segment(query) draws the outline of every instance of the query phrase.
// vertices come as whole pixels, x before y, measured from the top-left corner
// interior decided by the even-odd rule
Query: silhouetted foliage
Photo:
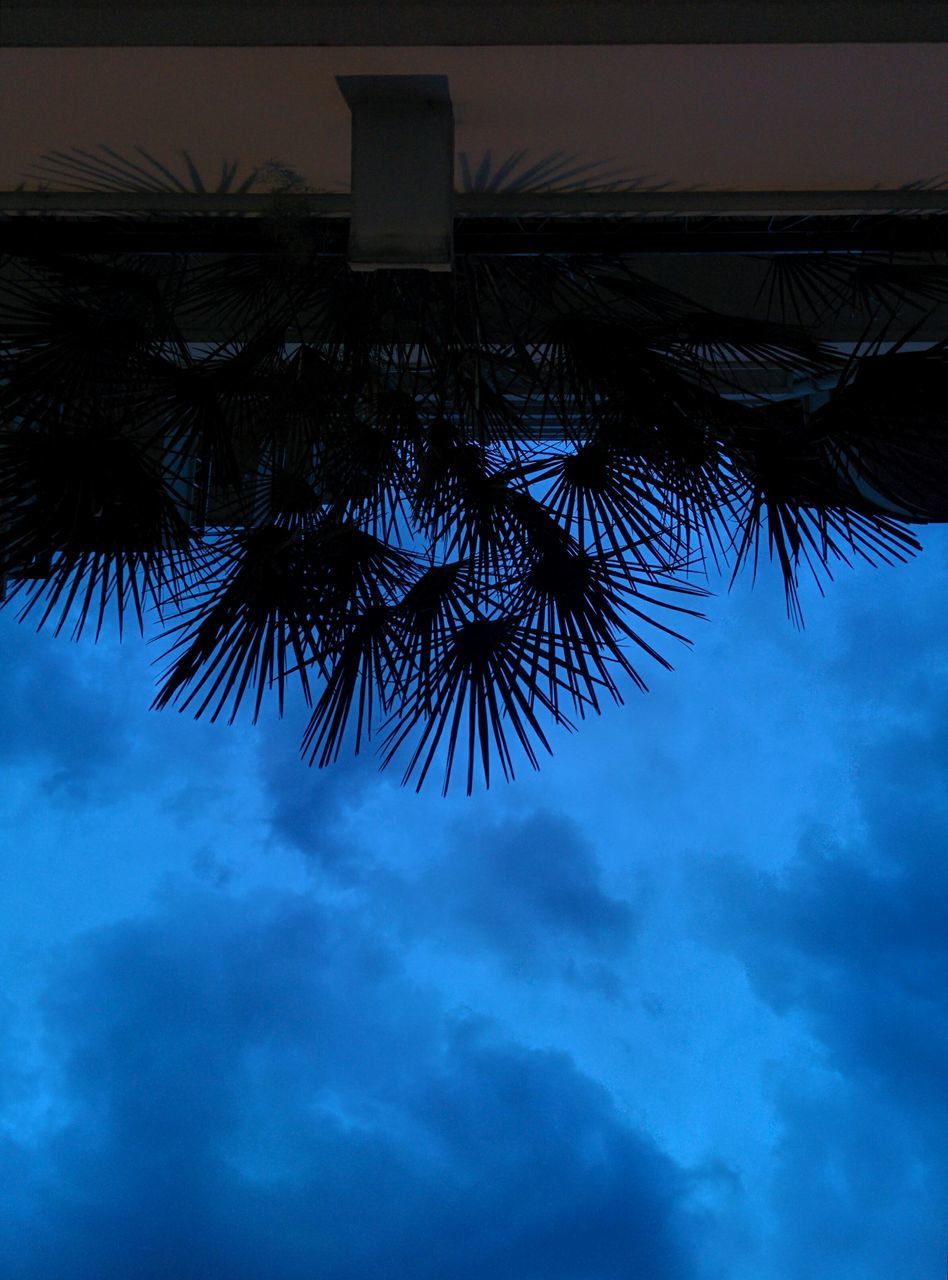
[[[757,569],[764,546],[783,577],[790,615],[799,620],[801,570],[823,585],[838,561],[903,561],[919,547],[906,524],[946,516],[948,349],[890,337],[896,315],[916,317],[945,298],[944,267],[916,263],[773,258],[769,322],[714,313],[631,272],[620,259],[461,257],[450,276],[402,271],[355,274],[337,257],[261,257],[8,258],[0,298],[0,549],[7,601],[39,626],[145,625],[151,612],[166,639],[157,705],[231,718],[296,684],[313,710],[302,751],[320,766],[375,739],[384,765],[402,755],[405,780],[421,785],[440,759],[446,789],[458,759],[469,792],[477,774],[513,776],[517,754],[536,767],[552,725],[571,726],[630,684],[645,689],[641,662],[668,663],[664,648],[694,616],[706,566]],[[818,343],[807,327],[857,296],[879,322],[852,356]],[[779,403],[747,382],[748,370],[778,370],[791,390]]]

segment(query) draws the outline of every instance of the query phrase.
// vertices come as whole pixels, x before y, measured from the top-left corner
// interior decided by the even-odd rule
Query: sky
[[[719,594],[648,692],[553,740],[555,757],[484,794],[413,792],[365,756],[311,771],[297,757],[305,712],[227,726],[151,710],[156,645],[53,639],[0,614],[4,662],[0,672],[0,1028],[0,1270],[5,1280],[364,1280],[924,1280],[943,1276],[946,1248],[948,1013],[948,786],[948,528],[932,528],[912,565],[841,572],[825,596],[806,594],[807,629],[793,630],[773,580]]]

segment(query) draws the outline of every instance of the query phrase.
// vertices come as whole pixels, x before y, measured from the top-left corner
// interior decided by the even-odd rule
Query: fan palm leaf
[[[402,780],[406,783],[416,776],[416,789],[420,790],[444,740],[445,755],[443,793],[447,794],[459,743],[466,742],[466,791],[471,795],[478,760],[485,785],[490,785],[492,759],[496,756],[505,780],[515,777],[511,738],[515,739],[533,769],[539,767],[537,748],[552,752],[537,711],[545,711],[558,725],[573,727],[542,687],[548,674],[538,653],[536,634],[508,618],[477,617],[449,630],[442,640],[431,671],[421,677],[426,696],[434,701],[433,711],[427,712],[425,699],[409,698],[393,716],[381,747],[384,768],[414,733],[416,740]]]
[[[768,314],[803,327],[824,326],[843,312],[850,312],[894,316],[906,308],[925,309],[948,302],[948,268],[941,262],[890,254],[838,255],[824,254],[780,254],[766,260],[767,269],[758,294],[758,301],[763,298]]]
[[[55,630],[58,634],[73,615],[76,639],[91,616],[98,638],[108,611],[114,609],[120,637],[129,608],[143,631],[145,609],[179,593],[193,565],[194,551],[190,526],[182,515],[158,459],[117,424],[95,416],[84,423],[52,421],[0,435],[0,528],[3,532],[1,559],[7,573],[16,580],[9,597],[26,596],[20,617],[39,614],[40,628],[56,616]]]
[[[459,771],[470,789],[550,751],[549,732],[623,698],[623,683],[645,689],[641,658],[668,667],[663,641],[679,640],[700,591],[686,578],[707,561],[732,562],[733,576],[768,553],[783,574],[790,615],[799,620],[801,577],[809,572],[821,589],[838,562],[902,560],[918,547],[904,522],[944,512],[946,344],[919,352],[906,335],[888,350],[875,330],[847,364],[798,326],[718,314],[605,258],[461,256],[451,276],[395,271],[358,274],[301,242],[290,256],[22,260],[0,297],[0,522],[5,576],[39,625],[96,624],[160,610],[165,666],[155,704],[233,720],[246,703],[256,719],[271,692],[281,712],[294,681],[312,710],[302,753],[321,766],[374,740],[384,765],[403,757],[405,781],[420,787],[440,762],[445,790]],[[832,287],[890,299],[869,318],[892,320],[900,296],[937,303],[943,283],[936,264],[868,261],[831,278]],[[832,390],[827,403],[811,414],[804,404],[814,386]],[[765,377],[781,383],[785,406],[771,404]]]
[[[186,346],[159,290],[147,270],[55,259],[42,263],[29,263],[27,270],[5,284],[0,309],[0,324],[6,337],[7,351],[3,364],[5,386],[0,405],[4,420],[40,414],[51,404],[59,405],[68,419],[72,411],[86,412],[93,401],[124,399],[131,388],[139,387],[149,361],[164,347],[181,353]]]
[[[801,414],[773,408],[754,410],[759,420],[756,431],[746,433],[734,457],[747,486],[737,518],[739,523],[732,582],[746,563],[750,563],[756,577],[764,529],[770,560],[776,559],[783,577],[789,617],[799,626],[803,620],[799,591],[801,570],[806,568],[822,595],[824,581],[831,580],[833,563],[851,564],[854,556],[873,564],[903,562],[919,549],[918,541],[896,520],[882,514],[866,513],[845,502],[837,478],[826,464],[826,447],[807,426]]]
[[[350,728],[355,705],[354,751],[357,755],[364,741],[372,737],[377,710],[387,716],[402,688],[399,677],[405,668],[404,652],[392,605],[374,604],[360,611],[345,629],[344,637],[337,645],[330,670],[302,740],[301,751],[310,761],[324,767],[338,758],[345,736]]]
[[[626,652],[628,641],[668,670],[671,663],[638,631],[635,619],[688,644],[685,637],[644,611],[642,605],[661,605],[698,618],[700,613],[652,595],[657,590],[697,595],[701,589],[670,581],[657,583],[654,577],[630,578],[625,562],[614,554],[588,553],[571,539],[548,545],[526,568],[520,583],[517,614],[537,638],[535,657],[538,678],[541,661],[546,674],[549,700],[555,704],[561,687],[568,690],[575,713],[582,717],[587,706],[598,714],[600,689],[617,702],[623,701],[612,672],[620,670],[643,692],[648,687]]]
[[[237,532],[216,548],[214,561],[181,617],[165,634],[173,642],[160,657],[173,659],[153,704],[157,709],[176,703],[182,711],[194,705],[197,718],[209,711],[212,722],[229,706],[232,723],[248,690],[254,690],[253,721],[259,717],[264,696],[275,686],[281,715],[290,675],[297,675],[306,701],[311,697],[308,671],[320,653],[321,638],[313,625],[315,589],[310,579],[302,532],[273,526]]]
[[[836,392],[813,416],[813,430],[823,437],[829,462],[850,504],[919,520],[948,519],[948,466],[948,341],[920,350],[906,349],[902,342],[887,351],[854,361]]]

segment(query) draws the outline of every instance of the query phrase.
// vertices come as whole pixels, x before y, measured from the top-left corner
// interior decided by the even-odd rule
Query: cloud
[[[312,867],[342,881],[360,881],[372,856],[356,833],[353,819],[358,817],[360,806],[372,798],[395,790],[391,776],[380,776],[377,762],[370,748],[359,755],[344,750],[337,761],[325,768],[310,767],[300,758],[300,740],[311,713],[301,698],[289,693],[285,719],[267,718],[254,727],[258,748],[258,775],[272,833],[279,840],[302,853]]]
[[[948,917],[948,793],[933,782],[948,769],[948,739],[940,726],[931,725],[888,734],[885,745],[868,754],[860,779],[866,836],[849,848],[832,847],[815,830],[802,840],[797,860],[781,875],[759,873],[736,861],[719,862],[713,881],[717,939],[741,957],[757,993],[776,1010],[801,1009],[840,1070],[854,1076],[873,1077],[929,1122],[932,1109],[948,1108],[943,1085],[948,1076],[948,937],[944,924]]]
[[[814,826],[801,838],[795,859],[781,873],[762,871],[735,857],[720,858],[705,871],[700,912],[704,937],[741,960],[756,996],[785,1018],[801,1020],[816,1044],[813,1062],[775,1070],[771,1085],[778,1139],[770,1184],[769,1233],[780,1245],[779,1276],[829,1280],[842,1273],[882,1279],[896,1273],[934,1274],[943,1263],[944,1231],[941,1202],[948,1175],[944,1136],[948,1129],[948,931],[948,793],[947,672],[928,672],[926,700],[896,700],[874,725],[873,740],[862,748],[853,770],[860,821],[844,839]]]
[[[28,623],[17,624],[10,610],[0,614],[0,631],[3,637],[4,667],[0,692],[0,759],[8,765],[26,764],[40,767],[53,791],[82,788],[92,783],[129,742],[121,694],[115,689],[114,678],[119,666],[112,664],[113,682],[111,692],[96,679],[103,658],[85,643],[80,650],[66,639],[39,634]]]
[[[920,1148],[918,1129],[907,1116],[903,1101],[867,1087],[865,1082],[830,1071],[805,1072],[795,1068],[782,1075],[774,1088],[776,1138],[769,1180],[760,1190],[761,1226],[767,1263],[760,1270],[787,1280],[835,1280],[842,1275],[878,1280],[904,1275],[940,1275],[944,1265],[944,1187],[948,1170],[936,1154],[928,1159]]]
[[[934,1273],[943,1258],[944,1239],[941,1200],[948,1173],[943,1137],[948,1128],[948,990],[944,981],[948,970],[948,884],[942,846],[906,855],[900,869],[887,873],[857,853],[828,850],[813,839],[804,842],[799,859],[782,877],[755,874],[739,863],[722,864],[715,875],[718,941],[741,958],[756,994],[780,1014],[801,1018],[821,1050],[815,1062],[800,1061],[773,1076],[772,1096],[777,1134],[765,1230],[781,1243],[780,1277],[831,1280],[842,1272],[882,1279],[905,1271],[910,1259],[920,1275]]]
[[[635,938],[637,913],[630,903],[612,896],[604,889],[595,851],[579,826],[564,814],[539,809],[522,818],[471,818],[460,825],[440,857],[430,863],[408,889],[404,912],[424,932],[456,948],[497,957],[509,971],[534,975],[554,976],[617,998],[622,984],[608,962],[622,958]]]
[[[358,909],[323,906],[308,897],[269,891],[243,897],[201,887],[167,891],[151,914],[84,934],[56,961],[43,1003],[47,1088],[57,1102],[44,1123],[13,1131],[3,1157],[15,1181],[2,1248],[9,1280],[101,1280],[202,1277],[349,1280],[431,1280],[448,1274],[457,1280],[612,1280],[640,1274],[658,1280],[700,1274],[689,1248],[688,1177],[619,1115],[606,1091],[579,1072],[568,1054],[526,1048],[500,1036],[489,1022],[453,1014],[430,991],[416,987]]]
[[[841,593],[842,599],[834,615],[838,620],[837,651],[829,673],[833,686],[844,695],[852,690],[873,715],[914,706],[925,707],[930,693],[939,688],[944,694],[948,655],[948,636],[945,629],[940,587],[948,573],[948,527],[932,525],[915,529],[925,548],[922,554],[905,565],[871,571],[871,589],[867,591],[858,578],[845,575],[834,585],[834,594]]]
[[[0,634],[6,659],[0,674],[0,761],[11,775],[20,769],[45,808],[51,801],[72,820],[86,806],[121,804],[136,792],[159,796],[163,812],[188,822],[196,813],[205,812],[227,792],[235,761],[246,751],[253,727],[215,724],[172,712],[160,713],[148,710],[154,691],[153,649],[134,635],[121,644],[105,633],[97,646],[84,639],[77,644],[16,622],[12,611],[0,612]]]

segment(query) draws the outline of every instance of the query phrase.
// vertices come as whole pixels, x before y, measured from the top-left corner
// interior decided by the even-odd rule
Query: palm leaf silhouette
[[[915,255],[881,254],[841,255],[827,254],[779,255],[769,259],[757,300],[764,299],[770,314],[789,318],[799,326],[825,324],[846,311],[892,318],[907,308],[923,312],[935,305],[948,303],[948,266],[931,255],[927,261]]]
[[[814,429],[821,434],[829,464],[848,485],[851,505],[889,512],[919,521],[947,519],[948,511],[948,342],[913,351],[902,339],[883,352],[876,350],[851,363],[832,397],[814,414]]]
[[[46,419],[14,433],[0,434],[0,509],[4,514],[4,560],[17,579],[7,599],[23,597],[20,618],[38,617],[40,627],[54,618],[57,634],[72,615],[76,639],[92,616],[98,638],[109,610],[114,610],[120,637],[130,608],[141,631],[149,604],[158,607],[179,594],[191,568],[191,531],[176,502],[158,460],[129,434],[100,420],[80,422],[74,417],[70,423]]]
[[[388,763],[413,732],[418,736],[403,777],[406,783],[417,773],[417,789],[421,788],[437,754],[442,739],[446,739],[444,789],[446,795],[458,745],[466,740],[466,793],[471,794],[476,766],[479,759],[485,784],[490,784],[492,757],[497,757],[505,780],[516,776],[507,725],[532,767],[539,768],[537,747],[552,752],[537,711],[544,711],[559,724],[572,727],[557,705],[560,688],[569,688],[543,662],[540,636],[508,618],[474,617],[445,633],[430,670],[420,677],[425,691],[425,699],[408,698],[383,739],[383,765]],[[554,689],[554,698],[543,687]]]
[[[944,264],[870,255],[863,260],[803,254],[796,266],[775,255],[766,282],[769,319],[717,313],[602,256],[460,256],[450,277],[400,271],[356,274],[313,242],[311,249],[238,256],[23,256],[6,264],[0,309],[0,572],[22,616],[55,629],[156,624],[164,668],[154,705],[232,720],[246,704],[255,720],[272,694],[281,713],[292,683],[312,708],[302,754],[320,766],[374,742],[384,768],[398,757],[416,788],[440,768],[445,790],[459,771],[467,788],[539,763],[556,727],[566,728],[646,682],[643,662],[668,667],[667,645],[683,642],[710,564],[736,574],[774,560],[796,621],[805,574],[822,590],[837,567],[859,556],[874,563],[901,561],[919,548],[908,524],[946,516],[948,345],[916,342],[917,325],[945,299]],[[144,153],[128,165],[112,154],[52,157],[75,182],[208,186],[192,167],[180,176]],[[518,183],[572,186],[592,178],[566,156],[535,164],[516,158],[468,173],[475,190]],[[856,298],[866,319],[867,337],[847,358],[816,340],[814,330]],[[780,378],[785,399],[774,404],[758,371]],[[217,187],[234,190],[236,171],[224,166]]]
[[[133,159],[102,143],[97,152],[76,147],[47,152],[28,169],[25,176],[47,185],[52,179],[58,188],[80,191],[156,191],[240,193],[248,190],[257,181],[258,171],[254,170],[237,183],[239,161],[222,161],[219,176],[214,184],[204,178],[189,151],[183,148],[179,154],[184,162],[186,177],[180,175],[141,146],[133,147],[138,159]]]

